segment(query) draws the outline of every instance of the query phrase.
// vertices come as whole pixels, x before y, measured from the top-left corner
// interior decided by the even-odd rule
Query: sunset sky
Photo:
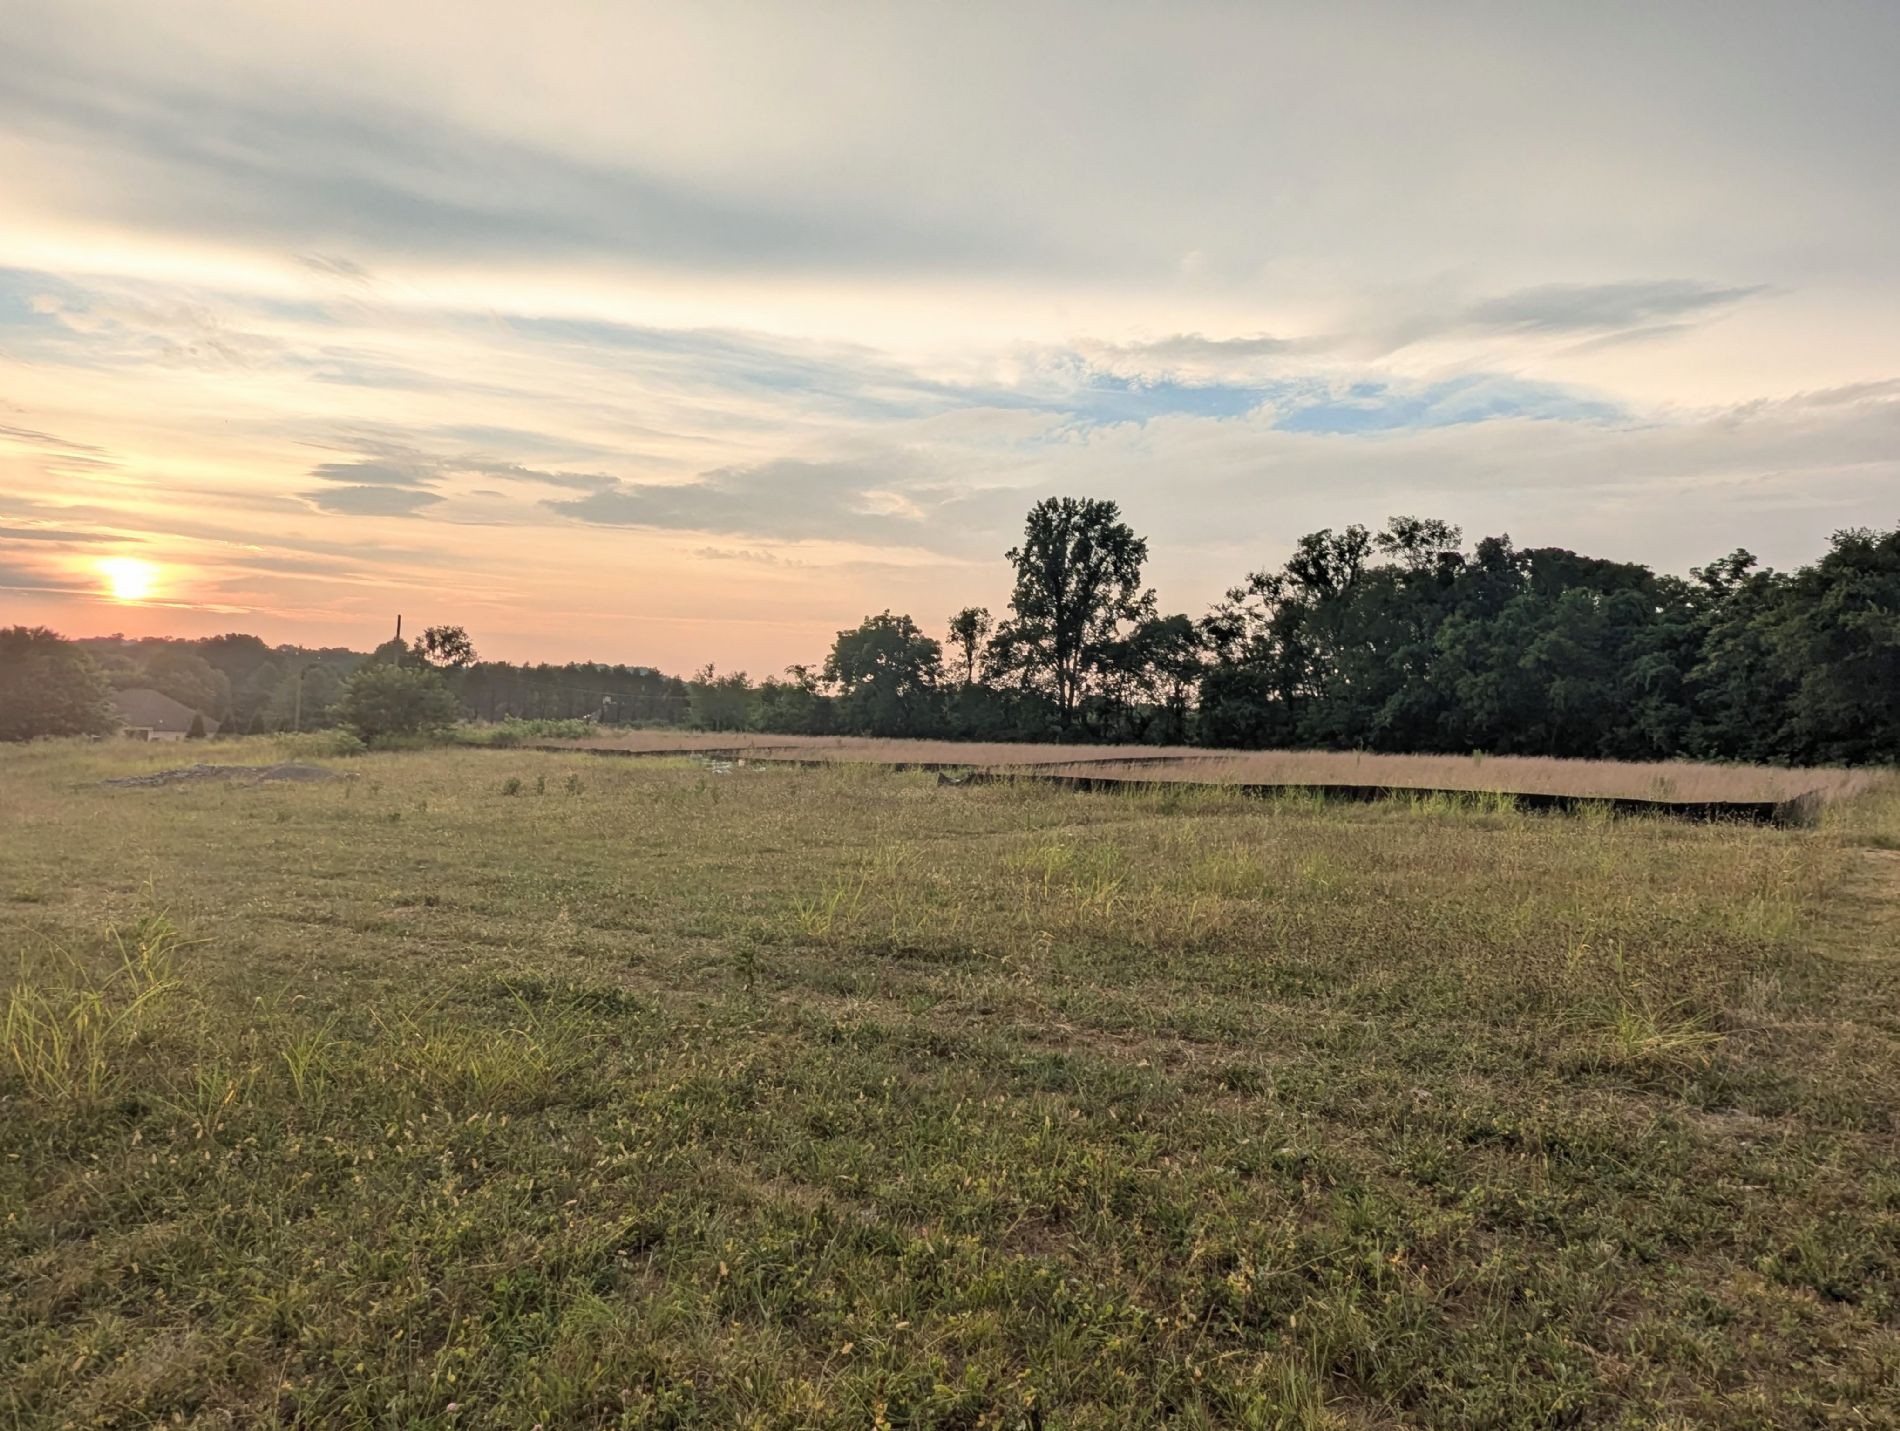
[[[1900,4],[1125,5],[309,4],[9,0],[0,10],[0,623],[45,623],[70,634],[253,631],[273,641],[373,646],[395,623],[462,622],[488,656],[773,670],[820,657],[835,629],[890,606],[937,632],[957,606],[1006,602],[1005,551],[1032,501],[1053,494],[1113,497],[1149,544],[1162,609],[1196,612],[1306,531],[1405,512],[1682,571],[1742,544],[1782,567],[1814,557],[1834,529],[1900,518]]]

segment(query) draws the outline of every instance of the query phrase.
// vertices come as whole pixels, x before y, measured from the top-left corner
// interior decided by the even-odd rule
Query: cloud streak
[[[319,510],[336,515],[378,517],[410,517],[445,500],[440,494],[382,486],[345,486],[304,492],[303,497]]]
[[[1723,286],[1685,279],[1597,284],[1544,284],[1473,303],[1462,317],[1469,327],[1498,331],[1566,334],[1649,328],[1705,316],[1766,292],[1765,285]]]
[[[343,103],[319,90],[270,86],[216,92],[146,76],[103,73],[74,53],[48,53],[38,46],[0,91],[0,124],[44,132],[91,157],[88,197],[103,212],[179,234],[242,238],[290,252],[316,235],[332,251],[296,260],[327,277],[362,285],[372,269],[350,253],[399,253],[422,246],[439,258],[505,255],[540,260],[637,257],[661,265],[838,269],[859,265],[970,263],[982,253],[978,237],[952,223],[920,223],[796,201],[742,202],[629,165],[593,161],[464,127],[394,101]]]
[[[922,515],[913,504],[888,501],[906,461],[900,454],[892,454],[889,465],[779,460],[751,468],[714,470],[696,481],[673,484],[619,483],[578,498],[544,500],[548,510],[588,523],[730,535],[760,535],[783,541],[818,540],[893,541],[908,545],[928,537]]]

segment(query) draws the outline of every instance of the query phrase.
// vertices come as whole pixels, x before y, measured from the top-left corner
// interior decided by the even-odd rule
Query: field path
[[[1820,931],[1815,948],[1827,957],[1845,961],[1877,963],[1900,959],[1900,850],[1863,848],[1847,852],[1854,865],[1845,883],[1835,917]]]

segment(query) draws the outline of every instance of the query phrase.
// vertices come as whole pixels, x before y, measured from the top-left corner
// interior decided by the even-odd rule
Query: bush
[[[368,744],[391,737],[410,737],[439,733],[453,725],[460,716],[459,703],[434,671],[372,662],[361,668],[347,680],[336,713],[341,723]]]
[[[352,756],[364,753],[367,747],[362,739],[351,730],[336,729],[324,731],[280,734],[274,738],[278,749],[288,758]]]
[[[533,740],[562,739],[582,739],[601,734],[602,727],[596,722],[578,719],[532,719],[509,717],[499,724],[467,725],[457,732],[460,743],[501,748],[513,748]]]

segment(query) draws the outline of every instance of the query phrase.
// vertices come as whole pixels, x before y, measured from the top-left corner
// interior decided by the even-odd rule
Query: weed
[[[561,1079],[578,1067],[583,1054],[576,1037],[578,1025],[572,1017],[547,1012],[518,997],[514,1002],[521,1016],[502,1029],[474,1027],[445,1014],[437,1004],[374,1015],[386,1038],[385,1053],[390,1070],[425,1099],[480,1112],[533,1107],[551,1095]]]
[[[1665,998],[1629,968],[1623,946],[1614,948],[1611,965],[1616,981],[1615,1002],[1603,1031],[1604,1052],[1613,1064],[1629,1066],[1706,1066],[1723,1036],[1708,1027],[1708,1018],[1694,1009],[1690,1000]]]
[[[818,894],[813,896],[794,896],[792,910],[801,931],[807,938],[823,940],[855,921],[863,907],[871,872],[867,867],[854,877],[843,875],[836,877]]]
[[[248,1093],[260,1070],[256,1065],[236,1066],[215,1055],[206,1059],[192,1062],[180,1080],[165,1080],[164,1085],[171,1096],[157,1101],[184,1119],[197,1140],[213,1139],[222,1128],[226,1118]]]
[[[318,1026],[300,1028],[278,1053],[291,1081],[293,1096],[298,1104],[307,1108],[319,1104],[327,1085],[329,1066],[334,1044],[333,1031],[336,1021],[333,1015]]]
[[[76,1102],[94,1102],[123,1074],[122,1056],[140,1035],[153,1005],[176,986],[171,967],[184,941],[166,914],[155,912],[142,915],[129,929],[113,927],[106,938],[115,960],[102,975],[93,973],[89,965],[68,955],[58,976],[45,980],[21,979],[7,988],[0,1030],[12,1068],[38,1096]]]
[[[1708,1029],[1704,1018],[1690,1011],[1686,1002],[1663,1004],[1644,994],[1621,1000],[1607,1029],[1607,1048],[1613,1061],[1628,1064],[1677,1064],[1707,1066],[1713,1048],[1721,1042],[1723,1036]]]

